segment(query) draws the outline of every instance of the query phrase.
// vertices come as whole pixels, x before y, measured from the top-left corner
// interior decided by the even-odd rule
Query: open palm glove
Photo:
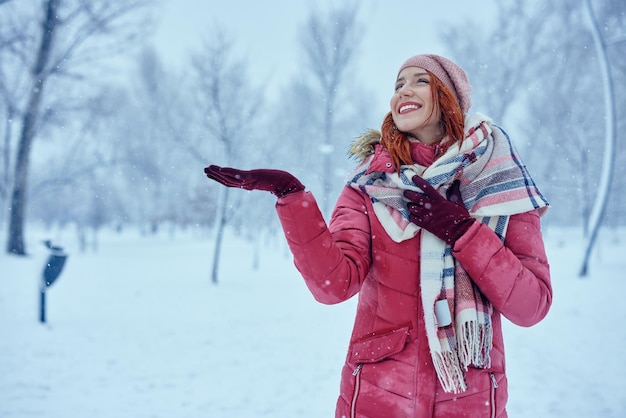
[[[407,205],[411,222],[423,228],[452,246],[471,226],[475,221],[464,206],[459,189],[460,181],[455,180],[447,192],[447,198],[444,197],[424,179],[416,175],[412,179],[416,186],[421,189],[423,193],[405,189],[404,196],[410,201]]]
[[[234,187],[249,190],[259,190],[268,191],[278,197],[282,197],[288,194],[305,190],[305,186],[295,177],[286,171],[270,169],[241,170],[233,168],[212,165],[205,168],[204,171],[207,177],[220,183],[228,187]]]

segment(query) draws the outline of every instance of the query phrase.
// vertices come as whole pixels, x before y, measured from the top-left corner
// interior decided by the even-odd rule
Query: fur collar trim
[[[370,129],[364,133],[358,138],[353,142],[349,150],[349,155],[353,158],[362,161],[371,155],[375,153],[375,145],[380,144],[382,135],[381,132],[375,129]]]

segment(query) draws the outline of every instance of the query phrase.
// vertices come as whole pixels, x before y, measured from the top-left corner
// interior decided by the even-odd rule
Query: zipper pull
[[[352,374],[353,376],[357,376],[359,373],[363,365],[363,363],[359,363],[355,369]]]
[[[494,374],[490,372],[489,375],[491,379],[493,387],[496,388],[498,388],[498,384]]]

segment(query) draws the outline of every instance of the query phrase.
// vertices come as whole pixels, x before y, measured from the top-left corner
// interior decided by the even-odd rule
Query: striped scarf
[[[452,146],[430,166],[410,165],[401,166],[400,173],[368,172],[372,158],[365,159],[348,177],[348,185],[370,196],[375,214],[391,238],[397,242],[415,237],[421,228],[410,222],[404,190],[422,191],[411,181],[414,175],[420,175],[444,195],[454,180],[459,179],[463,201],[471,216],[489,226],[503,242],[510,215],[537,209],[546,210],[548,204],[537,188],[506,134],[483,115],[476,114],[466,119],[465,138],[460,147]],[[479,368],[490,368],[490,352],[493,332],[491,318],[493,309],[490,303],[482,294],[462,267],[453,257],[451,247],[424,229],[421,234],[421,257],[420,286],[425,325],[430,351],[439,381],[446,392],[460,393],[467,389],[465,374],[469,365]],[[446,300],[452,312],[452,326],[439,326],[434,304],[439,300]]]

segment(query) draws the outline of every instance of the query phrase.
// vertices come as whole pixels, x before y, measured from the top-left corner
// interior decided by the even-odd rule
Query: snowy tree
[[[182,78],[166,67],[153,49],[147,47],[139,56],[137,70],[133,77],[129,107],[132,118],[125,121],[122,131],[127,129],[132,131],[123,147],[125,154],[122,158],[125,173],[136,180],[127,184],[128,192],[143,199],[139,207],[135,207],[136,217],[141,224],[147,224],[149,232],[156,233],[164,222],[170,225],[183,224],[183,206],[187,199],[186,188],[181,188],[179,184],[192,184],[186,162],[189,157],[188,152],[180,149],[180,145],[187,133],[188,116],[192,110],[190,96],[186,94],[188,87]]]
[[[318,107],[322,110],[318,120],[317,137],[313,142],[318,148],[315,154],[321,158],[316,171],[321,177],[322,188],[321,203],[322,212],[328,215],[336,185],[337,174],[345,174],[345,170],[338,170],[338,161],[344,161],[346,153],[337,149],[340,133],[338,123],[341,113],[346,111],[347,104],[356,100],[341,101],[341,96],[345,91],[348,72],[355,62],[356,54],[362,38],[361,27],[358,20],[358,7],[354,4],[333,9],[326,13],[312,13],[301,30],[301,43],[306,61],[302,69],[310,74],[312,81],[306,84],[315,101],[306,103],[309,109]],[[350,93],[355,94],[354,89],[350,89]]]
[[[549,15],[533,16],[532,19],[548,21],[541,36],[541,53],[536,56],[529,72],[534,74],[528,87],[529,93],[524,103],[526,114],[521,116],[520,120],[525,139],[525,160],[535,175],[543,179],[541,185],[543,192],[548,196],[553,208],[549,212],[548,218],[557,225],[582,225],[584,235],[587,231],[587,222],[593,200],[593,192],[597,186],[597,168],[601,162],[601,151],[597,141],[590,141],[602,119],[602,113],[588,111],[602,104],[602,91],[598,88],[598,72],[591,63],[595,62],[593,51],[588,46],[591,42],[591,38],[584,24],[584,16],[580,8],[573,8],[564,4],[555,7]],[[575,71],[582,67],[585,71]],[[584,100],[575,99],[583,96]]]
[[[16,29],[28,23],[28,17],[14,3],[10,6],[4,5],[0,11],[0,130],[2,139],[0,143],[1,154],[0,175],[0,223],[4,223],[4,218],[8,211],[7,205],[11,184],[11,173],[14,144],[17,130],[15,121],[20,115],[20,97],[25,96],[27,91],[26,86],[27,72],[15,70],[24,67],[26,62],[25,52],[29,41],[26,31],[20,31]]]
[[[194,76],[193,86],[198,107],[197,121],[201,131],[193,133],[181,139],[180,143],[198,163],[198,169],[211,163],[238,167],[245,164],[246,156],[254,153],[254,136],[258,113],[263,107],[263,93],[250,83],[247,62],[237,59],[234,44],[222,28],[215,27],[213,33],[205,39],[202,49],[193,54],[192,61]],[[240,195],[232,197],[229,188],[213,185],[220,192],[215,217],[215,227],[216,235],[211,276],[212,283],[218,283],[219,264],[225,228],[233,219],[233,207],[239,207],[238,203],[231,199],[240,199]]]
[[[472,93],[473,109],[488,114],[497,124],[507,124],[507,117],[511,109],[518,100],[525,95],[527,86],[534,75],[532,69],[534,61],[541,52],[540,42],[546,22],[543,17],[549,4],[528,2],[520,2],[516,0],[503,0],[496,3],[495,20],[464,21],[462,25],[445,27],[442,31],[442,37],[452,56],[468,73],[473,87]],[[534,15],[538,18],[527,18]]]
[[[585,0],[585,9],[587,13],[589,24],[589,29],[592,33],[602,80],[604,101],[604,155],[598,187],[598,192],[589,216],[589,223],[590,233],[586,243],[584,256],[579,275],[585,277],[588,273],[589,261],[606,208],[612,181],[615,161],[616,125],[615,85],[607,52],[608,47],[614,44],[626,42],[626,33],[622,36],[607,40],[603,37],[603,31],[592,5],[591,0]],[[622,22],[626,23],[623,3],[621,9]]]
[[[62,129],[49,124],[40,127],[39,134],[43,138],[60,137],[56,140],[43,140],[38,142],[36,157],[33,162],[33,169],[35,173],[45,172],[45,176],[37,175],[32,176],[33,181],[29,190],[29,214],[50,226],[57,224],[62,227],[74,224],[83,250],[87,248],[87,233],[91,232],[91,247],[95,249],[98,231],[104,224],[119,217],[118,213],[122,210],[120,191],[115,182],[116,153],[120,141],[112,128],[119,112],[125,108],[121,105],[127,101],[122,89],[111,86],[97,95],[91,96],[89,101],[82,101],[84,109],[72,113],[72,117],[62,121]]]
[[[623,3],[610,1],[595,9],[591,3],[554,5],[550,13],[533,17],[546,23],[541,39],[542,52],[533,62],[534,81],[530,90],[534,93],[527,98],[525,128],[529,142],[541,138],[541,143],[527,147],[529,164],[539,168],[538,172],[544,177],[544,189],[553,205],[550,218],[563,225],[581,224],[587,244],[580,273],[585,276],[594,240],[601,224],[606,222],[607,206],[611,200],[619,199],[619,185],[612,182],[616,159],[621,154],[615,144],[618,133],[615,127],[618,115],[613,94],[616,90],[611,68],[623,53],[615,50],[615,43],[626,28]]]
[[[45,123],[67,112],[75,111],[81,107],[79,97],[90,96],[83,91],[75,97],[64,97],[66,91],[76,92],[75,86],[96,75],[94,64],[115,53],[131,43],[145,26],[142,22],[144,15],[137,12],[147,7],[149,0],[131,2],[102,0],[87,2],[76,0],[43,0],[26,4],[22,2],[11,2],[1,7],[16,7],[8,11],[13,14],[33,5],[40,5],[42,10],[25,12],[27,19],[9,28],[23,38],[21,66],[12,70],[27,73],[27,90],[20,100],[10,105],[18,111],[16,119],[19,123],[10,198],[7,252],[16,255],[25,255],[24,231],[32,148],[35,139]],[[6,47],[0,50],[4,54]],[[57,109],[60,103],[65,104]]]
[[[463,28],[450,29],[446,37],[447,43],[468,70],[474,89],[475,107],[493,112],[495,120],[522,132],[521,138],[512,138],[523,148],[522,157],[552,205],[547,217],[550,221],[564,225],[581,224],[591,245],[609,201],[620,195],[610,181],[614,168],[614,160],[620,154],[614,145],[618,132],[613,124],[620,123],[609,93],[616,90],[611,79],[611,66],[623,56],[623,51],[612,51],[623,36],[625,25],[624,3],[612,0],[595,4],[573,1],[557,3],[535,2],[512,2],[507,0],[499,3],[493,26],[485,26],[483,31]],[[594,11],[596,17],[595,36],[590,29],[585,9]],[[592,247],[588,245],[586,259]],[[605,132],[605,141],[599,140]]]

